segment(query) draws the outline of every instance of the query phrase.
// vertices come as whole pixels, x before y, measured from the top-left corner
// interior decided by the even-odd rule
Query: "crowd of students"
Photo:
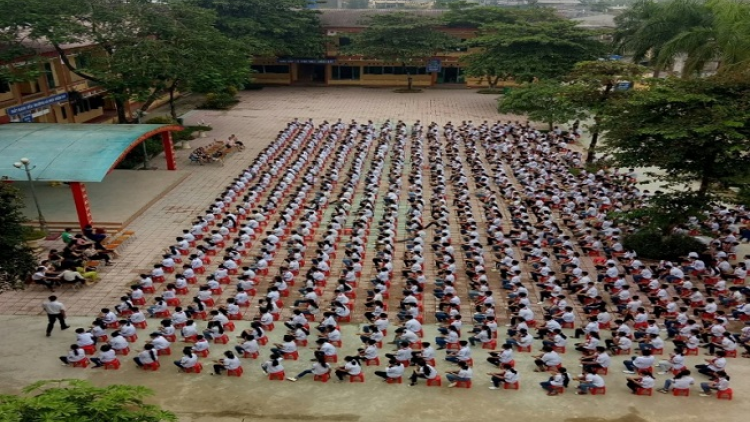
[[[634,172],[602,169],[593,174],[583,169],[581,154],[570,148],[575,136],[557,130],[545,133],[516,122],[410,125],[386,121],[383,125],[303,122],[294,120],[171,246],[150,273],[145,273],[113,309],[103,309],[89,336],[83,335],[63,361],[75,363],[80,351],[114,327],[95,364],[111,362],[116,338],[135,340],[135,329],[147,327],[147,316],[161,320],[134,363],[152,369],[180,335],[192,344],[175,363],[181,371],[191,371],[214,343],[228,343],[236,321],[250,326],[213,367],[213,373],[242,374],[242,358],[257,358],[265,351],[270,357],[259,366],[272,378],[285,378],[285,361],[313,357],[312,367],[286,379],[294,381],[311,374],[323,381],[332,376],[364,381],[363,366],[380,365],[381,349],[388,339],[397,349],[383,355],[388,365],[373,374],[393,383],[408,375],[412,386],[420,379],[439,386],[438,353],[445,348],[444,362],[458,367],[444,373],[449,387],[470,387],[474,376],[474,349],[487,350],[486,362],[501,370],[487,374],[491,388],[517,388],[524,368],[516,368],[514,354],[541,349],[530,369],[544,373],[540,386],[550,395],[560,395],[572,380],[578,380],[577,394],[602,393],[613,355],[640,354],[623,362],[628,387],[636,395],[656,387],[655,375],[669,375],[661,391],[687,388],[694,383],[684,358],[706,348],[711,357],[694,369],[709,378],[700,384],[704,394],[729,391],[727,357],[750,356],[750,327],[736,327],[750,318],[745,279],[750,259],[736,263],[737,238],[750,220],[747,210],[716,206],[710,214],[690,217],[676,231],[714,233],[714,238],[705,254],[691,254],[681,261],[646,264],[620,240],[638,228],[611,220],[608,212],[635,209],[648,202],[651,193],[638,189]],[[438,336],[432,343],[424,339],[425,300],[434,295]],[[365,321],[357,337],[343,339],[340,324],[353,321]],[[362,344],[337,366],[342,343],[354,340]],[[582,354],[567,363],[583,369],[575,376],[562,363],[570,348]],[[280,342],[266,347],[269,331],[286,329]],[[674,342],[673,352],[660,361],[669,341]],[[311,342],[312,356],[299,352]],[[235,289],[227,298],[225,286],[234,283]],[[568,336],[582,339],[568,346]],[[507,321],[504,334],[497,323]],[[146,307],[146,295],[154,302]]]

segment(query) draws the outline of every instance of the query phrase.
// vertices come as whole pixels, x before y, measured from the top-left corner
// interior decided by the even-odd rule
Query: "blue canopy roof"
[[[35,168],[31,171],[32,179],[38,181],[82,182],[101,182],[110,170],[134,147],[144,140],[161,132],[181,129],[179,125],[157,124],[126,125],[104,124],[70,124],[14,123],[0,126],[0,178],[16,181],[27,181],[24,170],[15,168],[13,164],[23,158],[28,158]]]

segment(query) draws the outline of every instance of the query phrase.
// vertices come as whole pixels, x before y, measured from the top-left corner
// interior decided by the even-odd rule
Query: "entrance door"
[[[324,84],[326,81],[326,65],[322,64],[298,64],[298,76],[297,83],[303,83]]]
[[[463,75],[461,75],[460,68],[456,67],[443,67],[438,77],[438,83],[443,83],[447,84],[454,83],[459,83],[463,82]]]

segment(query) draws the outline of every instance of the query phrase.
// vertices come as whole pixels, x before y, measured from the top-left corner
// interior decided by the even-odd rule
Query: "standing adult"
[[[42,305],[42,306],[48,317],[48,323],[46,331],[46,337],[50,336],[56,320],[59,320],[61,329],[62,330],[69,328],[65,321],[65,308],[64,304],[58,301],[56,296],[52,295]]]

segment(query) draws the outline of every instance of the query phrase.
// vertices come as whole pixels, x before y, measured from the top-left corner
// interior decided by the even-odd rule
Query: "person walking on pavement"
[[[60,320],[61,331],[69,328],[65,321],[65,308],[64,304],[58,301],[56,296],[52,295],[42,305],[44,310],[47,314],[48,318],[48,323],[46,331],[46,337],[50,336],[56,320]]]

